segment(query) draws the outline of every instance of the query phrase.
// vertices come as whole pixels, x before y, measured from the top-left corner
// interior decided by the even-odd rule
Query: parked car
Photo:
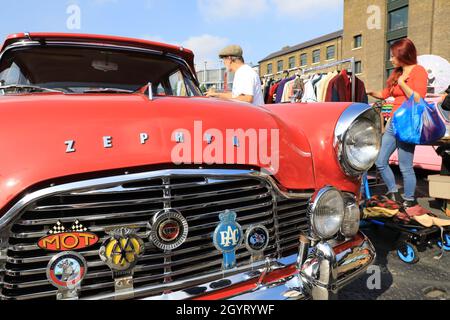
[[[194,70],[194,55],[189,49],[148,41],[110,36],[48,33],[21,33],[8,36],[0,54],[0,299],[218,299],[239,298],[276,299],[327,299],[336,297],[338,290],[362,275],[375,259],[375,251],[369,239],[359,231],[361,174],[373,165],[380,148],[379,116],[368,105],[355,103],[291,104],[272,107],[259,107],[237,102],[228,102],[202,97]],[[215,146],[214,162],[198,157],[198,148],[206,153]],[[254,158],[252,152],[261,149],[264,142],[270,159]],[[256,150],[252,144],[252,129],[263,136]],[[220,150],[231,150],[231,162]],[[228,129],[232,132],[230,139],[218,139],[226,136]]]

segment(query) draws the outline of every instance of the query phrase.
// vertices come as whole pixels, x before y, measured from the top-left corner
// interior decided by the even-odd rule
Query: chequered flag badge
[[[66,229],[63,224],[59,221],[57,222],[55,226],[54,226],[49,230],[49,234],[57,234],[67,232],[85,232],[89,230],[81,224],[77,219],[72,225],[70,229]]]

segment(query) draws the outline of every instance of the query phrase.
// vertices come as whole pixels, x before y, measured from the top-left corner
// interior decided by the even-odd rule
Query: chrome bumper
[[[374,261],[376,256],[375,250],[369,239],[364,234],[360,233],[352,239],[339,242],[334,241],[322,242],[309,249],[304,263],[299,267],[297,254],[277,261],[267,261],[263,264],[249,270],[244,268],[235,269],[231,275],[227,274],[219,280],[193,285],[187,290],[172,292],[156,296],[142,297],[146,292],[150,293],[151,288],[142,288],[135,290],[135,294],[141,296],[141,300],[179,300],[184,299],[205,300],[222,299],[245,300],[276,300],[307,299],[322,300],[335,298],[338,291],[363,274]],[[192,284],[197,282],[192,278]],[[170,286],[174,288],[174,282]]]

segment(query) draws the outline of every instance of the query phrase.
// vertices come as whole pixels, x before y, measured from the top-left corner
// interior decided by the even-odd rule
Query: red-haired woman
[[[392,121],[390,121],[383,136],[381,150],[379,157],[376,162],[376,165],[381,174],[383,179],[387,186],[388,190],[387,196],[393,200],[398,201],[402,201],[405,208],[409,208],[417,206],[417,202],[415,196],[416,185],[417,181],[413,166],[413,162],[415,149],[415,145],[405,143],[397,140],[393,131],[392,125]],[[426,69],[417,64],[417,51],[415,45],[411,40],[406,38],[398,41],[393,44],[391,48],[391,61],[395,68],[387,83],[387,88],[380,92],[367,92],[367,94],[379,99],[385,99],[391,96],[395,98],[394,106],[391,117],[402,104],[413,95],[416,102],[420,102],[420,98],[424,98],[427,92],[428,75]],[[389,165],[389,160],[396,149],[398,149],[399,165],[403,177],[404,187],[404,194],[400,198],[394,175]]]

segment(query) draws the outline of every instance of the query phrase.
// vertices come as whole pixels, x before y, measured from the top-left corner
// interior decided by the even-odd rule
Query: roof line
[[[259,63],[278,57],[284,55],[297,51],[316,45],[338,38],[342,37],[343,35],[343,31],[342,29],[337,31],[321,36],[305,42],[292,46],[286,48],[272,53],[263,59],[259,61]]]

